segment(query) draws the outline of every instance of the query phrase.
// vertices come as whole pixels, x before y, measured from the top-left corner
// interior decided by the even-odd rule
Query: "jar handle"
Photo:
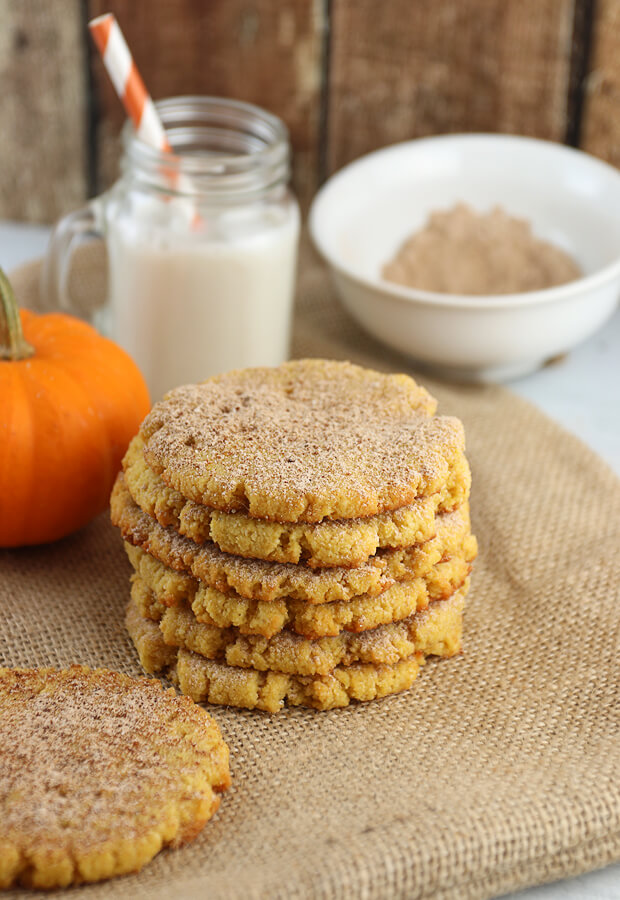
[[[46,311],[61,310],[90,321],[95,310],[95,304],[85,307],[84,303],[78,303],[72,298],[69,288],[70,278],[74,253],[80,246],[93,241],[104,239],[102,196],[91,201],[84,207],[68,214],[59,220],[53,228],[42,268],[40,291],[42,309]]]

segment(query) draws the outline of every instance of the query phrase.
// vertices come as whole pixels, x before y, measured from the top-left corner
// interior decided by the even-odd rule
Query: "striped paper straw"
[[[89,21],[89,28],[95,43],[102,57],[104,64],[118,95],[134,125],[138,137],[153,148],[163,152],[171,152],[171,147],[152,99],[137,68],[122,32],[114,14],[108,13]]]
[[[148,145],[161,152],[172,153],[172,149],[153,101],[148,92],[114,14],[108,13],[95,18],[89,22],[89,28],[107,71],[128,115],[132,121],[138,137]],[[185,175],[167,170],[166,174],[172,186],[179,188],[187,193],[191,193],[191,184]],[[194,229],[201,229],[205,225],[198,212],[192,204],[191,209],[191,221]]]

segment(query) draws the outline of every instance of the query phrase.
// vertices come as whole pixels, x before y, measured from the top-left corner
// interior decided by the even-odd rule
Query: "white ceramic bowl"
[[[488,135],[457,135],[422,139],[391,146],[359,159],[331,177],[317,195],[310,210],[310,230],[315,245],[328,264],[342,302],[354,318],[372,335],[430,368],[440,369],[445,375],[462,380],[504,380],[527,373],[591,335],[613,314],[620,291],[620,171],[588,155],[558,144],[514,136]],[[472,296],[436,293],[402,287],[381,279],[380,270],[410,233],[424,226],[430,211],[449,208],[461,201],[482,212],[498,204],[510,214],[530,220],[535,234],[561,247],[576,259],[585,276],[566,285],[535,292],[497,296]]]

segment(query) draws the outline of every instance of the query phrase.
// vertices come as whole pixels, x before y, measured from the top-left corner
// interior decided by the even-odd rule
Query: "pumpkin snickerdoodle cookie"
[[[441,559],[457,554],[465,541],[475,554],[475,539],[470,533],[469,509],[466,502],[452,512],[439,515],[435,520],[435,536],[428,541],[403,548],[380,550],[360,566],[350,567],[311,568],[303,565],[281,564],[224,553],[210,541],[199,545],[169,527],[163,527],[136,504],[126,487],[123,474],[118,477],[111,498],[112,522],[118,526],[124,539],[174,570],[192,575],[206,585],[226,594],[234,593],[251,600],[272,601],[280,598],[293,599],[311,603],[342,602],[361,595],[377,596],[395,583],[424,575]]]
[[[228,750],[215,723],[203,709],[152,679],[136,679],[108,670],[73,666],[68,669],[0,669],[0,888],[16,885],[47,889],[94,881],[139,870],[165,845],[177,846],[194,838],[219,806],[219,794],[229,786]]]
[[[233,593],[223,593],[184,573],[175,572],[138,547],[125,543],[128,558],[147,590],[141,590],[139,601],[142,613],[148,618],[160,619],[168,607],[183,604],[190,606],[198,621],[219,628],[237,627],[241,633],[261,635],[268,638],[285,628],[312,639],[335,635],[344,630],[356,632],[366,631],[383,624],[399,621],[426,607],[431,600],[446,598],[462,585],[469,573],[476,550],[475,538],[467,534],[462,546],[454,555],[440,561],[423,576],[395,583],[378,595],[365,594],[349,600],[318,604],[287,598],[265,601],[250,600]]]
[[[434,493],[415,499],[408,505],[384,513],[361,518],[336,520],[328,519],[315,523],[284,523],[251,517],[239,512],[224,512],[189,500],[177,490],[169,488],[146,463],[144,443],[139,435],[131,443],[123,462],[125,483],[136,503],[163,526],[172,528],[197,543],[211,540],[225,553],[276,562],[297,564],[301,561],[312,567],[360,566],[381,547],[400,548],[427,541],[434,535],[436,513],[455,509],[466,500],[471,478],[466,458],[461,452],[456,458],[443,486]]]
[[[435,601],[425,609],[399,622],[394,622],[360,633],[344,631],[334,636],[309,639],[285,629],[268,638],[240,633],[235,627],[223,628],[200,623],[186,605],[170,607],[163,612],[160,628],[167,644],[190,650],[210,659],[220,660],[231,666],[277,671],[301,675],[326,674],[338,665],[348,666],[354,663],[392,664],[417,652],[427,655],[451,656],[460,650],[463,605],[468,586],[467,582],[447,599]],[[145,601],[144,592],[149,590],[137,576],[132,585],[132,603],[142,610]]]
[[[460,650],[464,602],[477,543],[470,532],[468,503],[471,475],[466,457],[463,426],[456,418],[435,416],[436,402],[408,376],[377,373],[346,363],[303,359],[274,368],[237,371],[175,389],[153,408],[129,447],[111,499],[112,518],[121,531],[134,572],[127,625],[146,670],[168,672],[189,695],[210,702],[277,711],[284,703],[326,709],[393,693],[409,687],[426,655],[450,656]]]
[[[130,602],[127,613],[126,624],[145,670],[152,673],[164,672],[178,685],[182,692],[198,702],[233,706],[276,713],[285,705],[309,707],[324,710],[347,706],[352,701],[370,701],[403,691],[411,687],[424,660],[424,654],[419,652],[391,664],[376,665],[361,663],[337,666],[326,675],[304,676],[270,670],[260,671],[256,669],[231,666],[219,661],[208,659],[192,651],[167,645],[157,624],[141,616],[136,605]],[[436,620],[434,626],[445,633],[445,624]],[[458,630],[460,626],[458,622],[453,627]]]
[[[463,427],[457,419],[434,416],[436,401],[409,376],[384,374],[342,362],[309,359],[290,362],[277,367],[239,370],[173,390],[157,403],[140,428],[146,461],[164,483],[194,502],[228,512],[244,512],[249,516],[283,522],[319,522],[325,519],[345,519],[372,516],[409,505],[419,498],[442,489],[453,461],[464,449]]]

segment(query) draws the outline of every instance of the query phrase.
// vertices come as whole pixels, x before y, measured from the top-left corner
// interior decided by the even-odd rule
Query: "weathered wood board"
[[[565,135],[574,0],[444,0],[430,4],[420,0],[394,0],[379,5],[372,0],[335,0],[332,13],[329,76],[328,167],[331,172],[361,154],[396,141],[432,134],[465,131],[490,131],[518,133],[562,141]]]
[[[78,3],[68,3],[64,0],[0,0],[0,116],[2,135],[0,139],[0,218],[41,222],[50,221],[82,204],[87,194],[87,102],[85,49],[82,14]]]
[[[149,90],[154,98],[186,94],[200,94],[226,96],[259,104],[283,118],[289,128],[295,153],[294,185],[301,200],[307,203],[316,188],[323,29],[323,3],[306,0],[288,0],[284,4],[269,0],[170,0],[159,4],[155,15],[153,0],[89,0],[89,12],[92,17],[110,10],[116,14]],[[93,70],[99,113],[98,138],[99,163],[97,168],[100,186],[109,184],[116,175],[118,152],[118,133],[125,116],[100,62],[93,53]]]
[[[118,172],[119,134],[125,115],[87,33],[87,19],[108,10],[115,11],[154,98],[191,93],[234,97],[259,104],[281,116],[289,127],[294,153],[293,185],[306,209],[318,185],[329,174],[359,155],[395,141],[431,134],[470,131],[512,132],[574,143],[620,166],[620,0],[333,0],[8,0],[0,0],[0,106],[3,128],[0,143],[0,218],[50,222],[114,181]]]
[[[581,133],[581,146],[586,150],[620,167],[620,0],[597,0],[590,55],[590,71],[587,77]]]

